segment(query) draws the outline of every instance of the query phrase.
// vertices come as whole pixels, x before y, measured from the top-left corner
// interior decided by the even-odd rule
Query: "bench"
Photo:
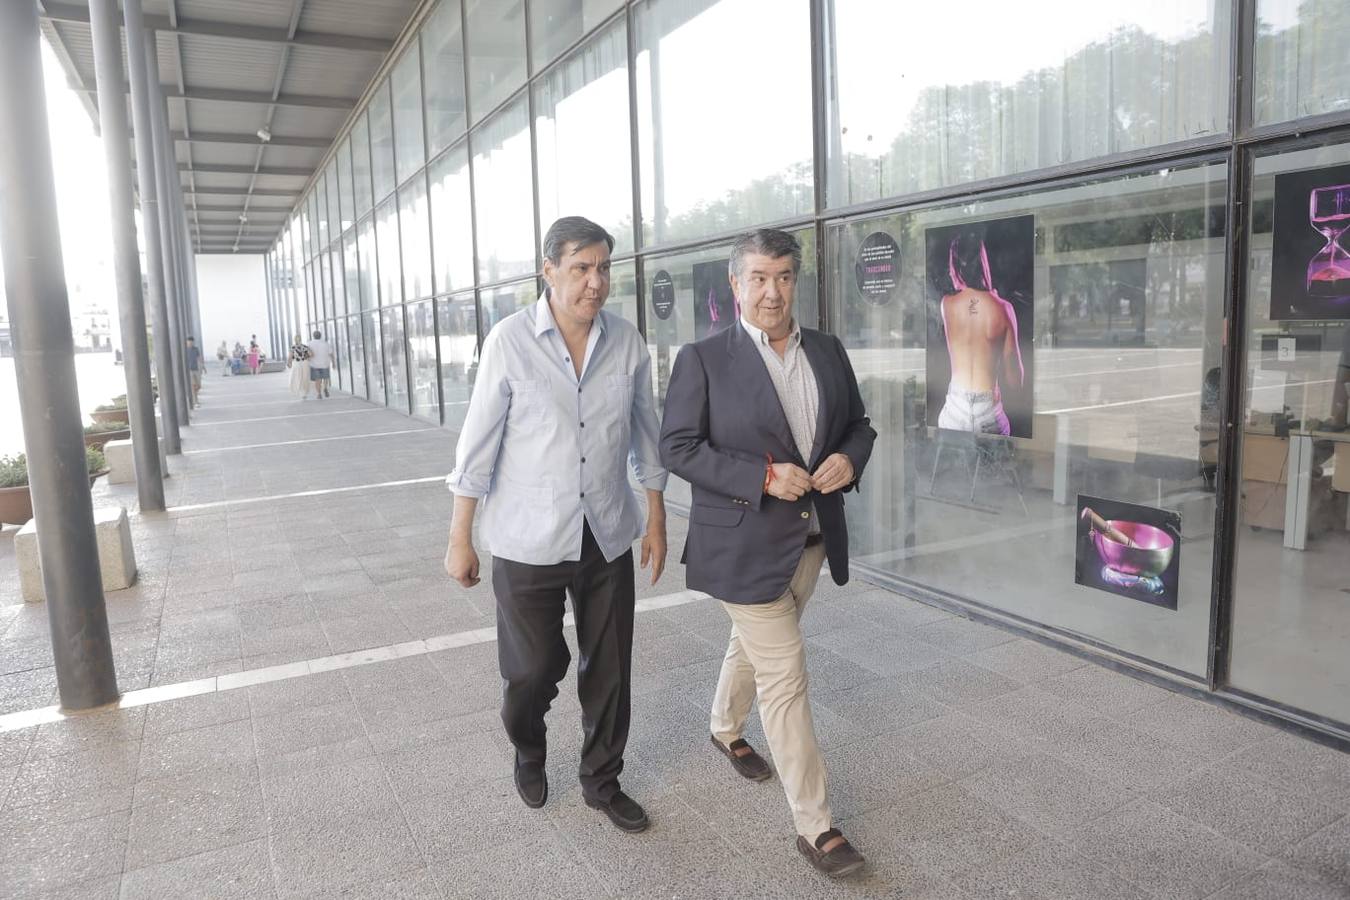
[[[137,571],[128,517],[124,507],[94,508],[94,519],[103,591],[114,591],[128,588],[135,582]],[[20,529],[15,538],[15,552],[18,564],[21,595],[26,602],[43,602],[45,595],[35,518]]]

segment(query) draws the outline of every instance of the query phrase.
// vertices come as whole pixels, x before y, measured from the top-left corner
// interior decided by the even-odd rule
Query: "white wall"
[[[197,337],[207,358],[214,358],[215,350],[224,339],[232,349],[236,340],[247,347],[251,335],[256,334],[263,351],[270,356],[271,351],[268,326],[264,258],[262,254],[200,254],[196,256],[201,322],[204,334]]]

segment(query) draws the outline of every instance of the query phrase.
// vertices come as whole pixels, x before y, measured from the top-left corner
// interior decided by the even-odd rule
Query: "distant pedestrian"
[[[201,378],[203,363],[200,348],[196,346],[194,337],[189,335],[186,339],[185,359],[191,385],[191,404],[194,409],[199,405],[198,396],[201,386]]]
[[[222,341],[216,352],[216,356],[222,367],[222,376],[228,376],[230,373],[230,353],[228,347],[227,341],[223,340]]]
[[[321,331],[315,330],[308,346],[310,352],[309,365],[310,376],[318,399],[323,399],[329,396],[330,372],[333,356],[332,350],[328,342],[323,339]]]
[[[311,370],[310,361],[312,354],[311,348],[303,342],[301,335],[297,333],[294,338],[287,361],[287,365],[291,370],[289,385],[291,393],[297,395],[303,400],[308,398],[311,382]]]
[[[259,356],[260,350],[256,341],[251,341],[247,355],[247,364],[251,374],[254,375],[258,374],[259,366]]]

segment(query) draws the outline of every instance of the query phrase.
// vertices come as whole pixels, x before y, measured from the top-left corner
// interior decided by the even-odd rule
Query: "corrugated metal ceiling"
[[[157,36],[158,77],[168,96],[169,126],[174,133],[189,215],[200,250],[229,251],[237,238],[240,249],[266,249],[280,232],[284,218],[264,210],[289,211],[376,71],[380,68],[422,0],[142,0],[148,24]],[[96,119],[93,58],[86,0],[63,0],[59,3],[39,3],[45,33],[74,88],[81,91],[91,115]],[[263,128],[282,141],[300,139],[306,147],[263,143],[256,135]],[[260,214],[241,224],[235,211],[258,210]],[[195,212],[200,205],[227,209]]]

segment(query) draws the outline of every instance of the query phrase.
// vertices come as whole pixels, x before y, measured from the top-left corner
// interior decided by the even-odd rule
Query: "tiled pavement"
[[[515,796],[496,710],[495,643],[422,642],[408,656],[0,732],[0,897],[502,897],[1315,898],[1350,897],[1350,757],[1079,660],[1064,653],[855,582],[842,590],[824,579],[806,615],[813,704],[837,818],[871,862],[864,878],[842,885],[823,881],[797,857],[780,785],[744,782],[707,743],[706,710],[729,625],[711,600],[652,609],[637,615],[634,718],[624,785],[650,810],[655,826],[643,836],[623,835],[581,803],[574,776],[580,736],[573,674],[551,714],[551,798],[543,811],[528,811]],[[351,399],[287,402],[278,376],[210,381],[168,488],[175,511],[135,519],[140,584],[108,596],[121,685],[130,691],[491,627],[494,615],[487,585],[462,592],[440,573],[449,498],[435,481],[250,502],[254,498],[442,476],[449,466],[453,435]],[[0,539],[0,715],[49,705],[55,697],[44,609],[19,602],[10,528]],[[684,588],[676,564],[643,598],[666,597]],[[683,542],[681,521],[671,520],[672,560]],[[100,486],[103,501],[132,494]]]

